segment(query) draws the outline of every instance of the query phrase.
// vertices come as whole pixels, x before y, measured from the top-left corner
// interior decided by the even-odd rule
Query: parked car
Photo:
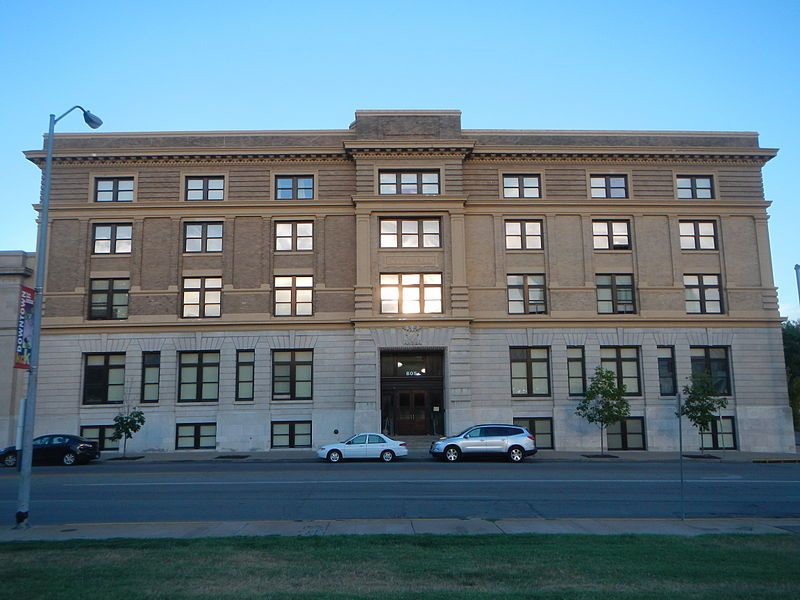
[[[317,451],[318,457],[335,464],[343,459],[366,459],[370,458],[379,459],[384,462],[390,462],[399,457],[404,457],[408,455],[406,442],[396,441],[382,434],[374,433],[359,433],[345,441],[321,446]]]
[[[506,456],[509,461],[516,463],[522,462],[525,457],[536,453],[535,438],[527,429],[519,426],[496,424],[487,424],[470,427],[456,436],[442,438],[432,443],[430,452],[434,457],[442,458],[447,462],[457,462],[463,457],[483,455],[491,455]]]
[[[40,436],[33,439],[33,464],[59,463],[68,466],[83,464],[100,457],[100,453],[97,442],[91,441],[76,435],[62,434]],[[18,452],[15,446],[10,446],[0,452],[0,462],[8,467],[16,466],[18,458]]]

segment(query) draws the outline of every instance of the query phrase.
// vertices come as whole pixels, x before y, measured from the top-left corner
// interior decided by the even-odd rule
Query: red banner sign
[[[35,294],[35,290],[27,287],[21,287],[20,297],[18,305],[18,320],[15,363],[14,368],[29,369],[30,367],[33,326],[33,314]]]

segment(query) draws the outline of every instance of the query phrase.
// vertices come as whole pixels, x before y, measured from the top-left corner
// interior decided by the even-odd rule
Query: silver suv
[[[457,462],[464,456],[491,455],[506,455],[509,461],[517,463],[523,461],[525,457],[536,453],[535,440],[533,435],[527,429],[518,426],[494,424],[472,426],[456,436],[442,438],[431,445],[430,454],[437,458],[441,457],[448,462]]]

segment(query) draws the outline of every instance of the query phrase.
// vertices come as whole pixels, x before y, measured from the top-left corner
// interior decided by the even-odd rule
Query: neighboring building
[[[20,403],[26,388],[28,371],[14,368],[16,348],[20,290],[21,286],[34,287],[33,270],[35,266],[35,254],[18,251],[0,251],[0,449],[16,443],[16,430]]]
[[[61,134],[56,136],[37,432],[70,431],[100,438],[108,450],[108,428],[123,402],[142,406],[148,422],[131,443],[136,450],[210,449],[243,451],[318,445],[360,430],[382,430],[400,435],[452,433],[477,422],[517,422],[531,427],[543,448],[595,449],[598,431],[574,415],[575,404],[597,364],[615,371],[628,390],[633,416],[607,433],[610,449],[672,450],[677,447],[676,393],[694,370],[710,372],[729,406],[702,440],[708,448],[793,452],[795,448],[783,368],[780,323],[771,266],[761,168],[777,151],[760,147],[756,133],[604,132],[462,130],[459,111],[359,111],[350,129],[329,131]],[[700,435],[686,424],[686,446],[698,446]],[[27,158],[42,166],[43,151],[31,151]]]

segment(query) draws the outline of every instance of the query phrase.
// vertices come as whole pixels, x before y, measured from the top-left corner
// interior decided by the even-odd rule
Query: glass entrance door
[[[428,429],[427,418],[427,392],[410,390],[412,391],[398,391],[396,395],[397,415],[397,434],[402,435],[425,435]]]

